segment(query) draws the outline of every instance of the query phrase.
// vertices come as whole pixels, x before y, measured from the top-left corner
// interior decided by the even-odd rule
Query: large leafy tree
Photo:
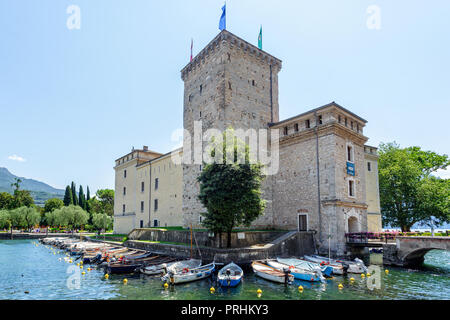
[[[3,209],[12,209],[13,202],[14,198],[13,197],[10,193],[6,192],[2,192],[1,194],[0,192],[0,210]]]
[[[58,198],[51,198],[46,201],[44,207],[44,212],[50,212],[56,209],[58,209],[64,206],[64,201]]]
[[[104,213],[97,213],[99,214],[94,213],[92,217],[92,222],[95,229],[98,230],[98,235],[102,229],[107,230],[113,226],[113,218],[110,216]]]
[[[114,190],[108,189],[101,189],[96,192],[96,197],[91,198],[89,201],[89,207],[92,213],[105,213],[110,216],[113,216],[114,212]]]
[[[66,188],[64,197],[63,202],[64,202],[64,206],[68,206],[72,204],[73,204],[73,199],[71,187],[68,185]]]
[[[222,140],[212,140],[211,145],[212,145],[210,155],[213,162],[205,165],[198,179],[200,183],[200,190],[199,199],[208,211],[200,214],[206,218],[201,223],[209,230],[215,233],[218,233],[220,238],[223,231],[227,233],[227,247],[231,247],[231,233],[234,227],[242,225],[247,227],[258,217],[263,214],[265,206],[265,201],[261,199],[261,186],[263,178],[262,167],[259,163],[253,163],[250,159],[248,145],[234,136],[234,131],[230,128],[223,133]]]
[[[437,225],[450,221],[449,211],[450,201],[450,192],[448,180],[440,179],[435,177],[431,174],[439,169],[445,169],[450,163],[447,155],[440,155],[434,152],[422,150],[418,147],[401,148],[395,143],[380,144],[379,153],[379,175],[380,201],[384,226],[399,227],[404,231],[409,231],[415,223],[425,223]]]
[[[21,216],[20,221],[20,226],[26,228],[26,229],[30,229],[34,226],[40,223],[41,217],[40,212],[34,207],[29,207],[23,206],[13,210],[16,215],[20,215]]]
[[[88,221],[89,216],[87,212],[78,206],[71,205],[69,206],[65,206],[59,209],[54,210],[53,213],[48,216],[52,222],[55,221],[60,226],[65,226],[70,227],[72,231],[85,225]]]
[[[11,222],[10,219],[9,211],[4,209],[0,209],[0,229],[9,229],[10,227]]]

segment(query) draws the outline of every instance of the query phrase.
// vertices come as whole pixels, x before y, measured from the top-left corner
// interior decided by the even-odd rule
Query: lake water
[[[87,270],[88,264],[82,270],[75,265],[64,261],[65,253],[49,246],[42,245],[36,240],[0,240],[0,299],[42,299],[46,300],[111,299],[145,299],[149,300],[162,299],[170,300],[175,299],[211,300],[218,299],[258,299],[256,292],[260,288],[263,292],[260,299],[381,299],[450,299],[450,252],[434,250],[426,254],[424,267],[420,271],[389,267],[389,274],[386,275],[381,265],[379,277],[380,288],[371,290],[367,287],[367,279],[361,279],[360,275],[337,276],[323,283],[295,282],[291,287],[269,282],[255,276],[251,270],[245,270],[245,278],[242,284],[233,289],[216,288],[216,292],[212,295],[209,290],[214,283],[212,278],[164,289],[159,279],[142,275],[112,275],[106,280],[102,269]],[[380,261],[380,255],[371,255],[371,264]],[[301,294],[298,290],[299,284],[305,288]],[[337,288],[340,282],[345,287],[341,290]],[[79,287],[76,281],[70,281],[79,277]],[[123,284],[124,277],[128,279],[127,284]],[[354,282],[349,281],[351,277],[355,278]]]

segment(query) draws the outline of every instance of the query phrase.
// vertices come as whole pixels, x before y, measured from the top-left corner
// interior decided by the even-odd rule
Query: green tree
[[[13,197],[10,193],[6,192],[2,192],[1,194],[0,192],[0,210],[3,209],[12,209],[13,201]]]
[[[89,186],[87,186],[86,202],[86,206],[85,210],[90,213],[91,209],[90,211],[89,199],[90,201],[90,193]]]
[[[64,206],[68,206],[72,204],[73,204],[73,199],[71,187],[68,185],[66,188],[63,203],[64,201]]]
[[[227,232],[227,247],[231,247],[231,233],[234,227],[242,225],[248,227],[257,218],[262,215],[265,208],[265,201],[261,199],[261,186],[263,179],[262,168],[261,164],[251,161],[248,146],[234,135],[234,131],[230,128],[223,133],[222,141],[216,140],[212,140],[212,146],[210,155],[213,162],[205,165],[198,179],[200,183],[200,193],[198,198],[208,211],[205,213],[201,213],[205,218],[202,223],[209,231],[218,232],[220,237],[222,232]],[[229,141],[233,143],[226,143]]]
[[[20,218],[18,218],[20,222],[19,226],[23,227],[29,230],[30,229],[34,226],[38,224],[39,224],[41,218],[40,213],[40,212],[36,210],[37,209],[33,207],[29,207],[23,206],[13,210],[15,214],[20,216]]]
[[[94,213],[92,217],[92,222],[94,227],[98,232],[99,236],[102,229],[106,230],[105,231],[113,227],[113,218],[110,216],[104,213],[97,213],[99,214]]]
[[[71,186],[72,196],[73,202],[72,202],[75,206],[79,204],[78,202],[78,198],[76,194],[76,186],[74,182],[72,180]]]
[[[57,223],[61,226],[66,226],[70,228],[72,232],[76,229],[81,227],[87,223],[89,217],[88,213],[78,206],[71,205],[69,206],[65,206],[59,209],[53,211],[56,216]]]
[[[12,205],[11,207],[15,209],[24,206],[29,207],[35,204],[33,198],[28,190],[23,190],[15,189],[14,192],[13,198]]]
[[[113,216],[114,212],[114,190],[108,189],[101,189],[96,192],[96,197],[90,199],[89,201],[89,205],[91,212],[96,213],[105,213],[109,215],[109,216]]]
[[[78,202],[79,206],[85,210],[86,210],[86,200],[83,190],[83,188],[80,184],[79,191],[79,198]]]
[[[64,206],[64,201],[58,198],[51,198],[46,201],[44,207],[44,213],[54,211],[52,210],[58,209]]]
[[[14,209],[9,211],[10,230],[11,232],[11,239],[13,239],[13,229],[17,228],[21,228],[25,226],[26,222],[25,221],[25,216],[22,214],[21,209],[22,208],[16,208]]]
[[[380,203],[384,226],[399,227],[405,232],[409,231],[414,224],[433,221],[436,225],[449,221],[449,200],[450,194],[448,181],[436,178],[430,175],[438,169],[445,169],[450,163],[447,155],[440,155],[434,152],[422,150],[418,147],[401,148],[395,143],[380,144],[379,153],[379,177]]]
[[[10,219],[9,211],[4,209],[0,209],[0,229],[9,229],[10,227],[11,222]]]

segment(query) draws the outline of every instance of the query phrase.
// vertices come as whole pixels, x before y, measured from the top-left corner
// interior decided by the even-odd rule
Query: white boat
[[[222,268],[218,273],[218,280],[219,284],[223,287],[234,287],[238,285],[243,277],[244,274],[242,268],[235,264],[235,263],[232,262]]]
[[[353,261],[333,259],[316,255],[309,256],[305,255],[304,258],[309,261],[321,264],[322,265],[329,265],[333,267],[333,273],[342,274],[346,268],[348,273],[356,273],[358,274],[367,272],[367,268],[364,264],[363,261],[357,258]],[[338,273],[341,269],[342,273]]]
[[[274,268],[284,273],[287,269],[293,275],[295,279],[306,281],[317,282],[325,280],[320,269],[319,268],[311,269],[305,269],[301,268],[291,265],[284,264],[277,261],[272,260],[268,260],[267,263],[269,266]]]
[[[168,268],[168,273],[169,271],[173,273],[179,273],[185,271],[189,271],[190,269],[197,268],[201,266],[202,261],[197,259],[191,259],[189,260],[185,260],[179,261],[173,264],[169,267]]]
[[[166,264],[166,263],[152,266],[142,267],[140,270],[141,273],[148,275],[161,275],[165,273],[169,267],[178,262],[174,262]]]
[[[255,260],[252,264],[253,271],[254,271],[256,275],[267,280],[280,283],[286,283],[286,273],[280,271],[274,268],[256,261]],[[287,283],[291,283],[294,281],[294,277],[292,274],[288,274],[288,279]]]
[[[333,267],[329,266],[322,266],[319,264],[304,260],[295,258],[277,258],[277,261],[281,263],[285,264],[289,266],[293,266],[301,269],[305,269],[310,271],[314,271],[318,269],[320,270],[323,276],[327,277],[331,277],[333,273]]]
[[[168,271],[161,279],[163,282],[167,282],[173,284],[177,284],[195,281],[209,277],[214,272],[215,268],[215,263],[213,263],[188,270],[184,269],[181,273],[173,273],[172,271]]]

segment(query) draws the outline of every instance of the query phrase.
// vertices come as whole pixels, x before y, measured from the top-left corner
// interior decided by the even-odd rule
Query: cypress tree
[[[86,199],[84,194],[82,185],[80,185],[79,190],[79,200],[78,202],[80,207],[82,207],[85,211],[86,209]]]
[[[63,203],[64,201],[64,206],[68,206],[72,204],[73,204],[72,191],[70,186],[68,185],[66,188]]]
[[[72,188],[72,195],[73,203],[74,205],[78,205],[79,203],[78,204],[78,199],[76,193],[76,186],[74,182],[72,180],[71,190]]]
[[[90,193],[89,186],[87,186],[86,204],[86,206],[85,210],[90,213],[90,205],[89,207]]]

